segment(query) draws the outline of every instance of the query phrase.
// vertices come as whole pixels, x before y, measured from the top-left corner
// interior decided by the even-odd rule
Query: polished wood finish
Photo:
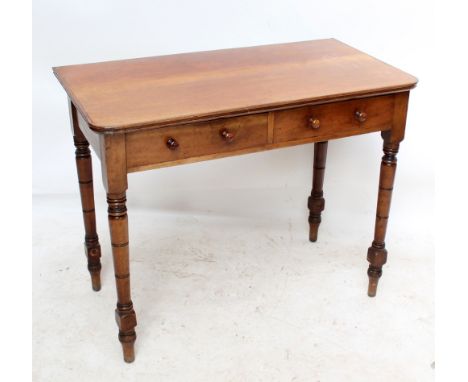
[[[102,178],[107,193],[108,215],[117,293],[116,318],[125,361],[132,362],[135,357],[134,349],[136,317],[131,298],[128,224],[126,197],[127,173],[315,142],[314,155],[313,186],[308,202],[311,241],[316,241],[324,205],[323,186],[328,140],[381,131],[384,141],[384,156],[382,160],[374,240],[368,251],[369,296],[374,296],[387,254],[385,239],[396,165],[396,152],[404,137],[409,91],[417,83],[415,78],[338,41],[332,39],[315,41],[174,55],[54,68],[54,72],[69,96],[71,121],[76,148],[77,167],[84,214],[88,262],[95,290],[99,288],[100,248],[96,232],[89,144],[101,160]]]
[[[136,339],[135,325],[137,325],[136,316],[131,298],[130,281],[128,219],[126,206],[127,172],[125,138],[123,134],[112,134],[110,135],[102,135],[100,144],[102,156],[101,156],[104,184],[107,193],[108,217],[113,257],[114,271],[117,293],[117,306],[115,312],[116,321],[119,328],[119,339],[122,345],[124,360],[132,363],[134,359],[134,343]]]
[[[101,281],[100,277],[101,265],[100,259],[101,255],[101,250],[98,236],[96,230],[96,223],[94,197],[91,153],[88,142],[78,127],[78,118],[76,109],[70,102],[69,107],[72,126],[74,144],[76,148],[75,153],[77,172],[81,199],[83,216],[85,231],[85,251],[92,284],[92,289],[98,292],[101,288]]]
[[[375,297],[379,280],[382,274],[382,268],[387,260],[387,251],[385,247],[385,239],[389,215],[397,162],[396,156],[398,152],[400,143],[404,137],[409,93],[404,93],[396,96],[392,128],[391,130],[382,132],[382,137],[384,141],[383,149],[384,153],[381,163],[379,186],[374,239],[371,246],[368,250],[367,259],[370,264],[368,270],[369,283],[368,290],[369,297]]]
[[[268,113],[263,113],[242,117],[235,117],[207,122],[130,132],[126,134],[127,162],[128,171],[132,172],[205,160],[246,153],[326,140],[391,129],[392,124],[395,95],[387,95],[291,109]],[[358,112],[361,116],[361,121],[357,116]]]
[[[309,127],[313,129],[319,129],[320,127],[320,120],[314,117],[310,117],[312,118],[309,118]]]
[[[136,339],[135,327],[137,324],[130,291],[129,247],[128,224],[125,193],[116,194],[108,193],[107,197],[108,207],[108,214],[115,273],[115,278],[117,289],[117,306],[115,312],[116,321],[119,328],[119,339],[122,345],[124,358],[125,362],[133,362],[135,357],[134,352],[134,343]]]
[[[166,146],[171,150],[176,150],[179,146],[179,144],[174,138],[170,137],[166,140]]]
[[[410,89],[416,82],[415,78],[343,43],[334,39],[322,40],[182,54],[80,65],[53,68],[55,74],[91,128],[100,132],[124,131],[191,122],[235,115],[255,113],[325,101],[389,93]]]
[[[275,112],[275,131],[274,142],[288,142],[303,139],[320,137],[321,138],[333,139],[377,131],[388,130],[392,126],[394,95],[388,95],[386,96],[363,98],[355,100],[310,106]],[[356,117],[356,112],[367,113],[367,119],[361,122]],[[315,126],[311,126],[310,119],[317,120]]]
[[[268,136],[268,114],[259,114],[243,117],[236,117],[208,122],[192,124],[175,127],[168,127],[126,134],[127,166],[129,171],[143,169],[166,162],[167,165],[186,159],[195,159],[202,160],[214,154],[218,155],[223,153],[228,154],[253,147],[261,148],[267,144]]]
[[[366,112],[363,111],[359,109],[355,111],[355,118],[361,123],[362,123],[366,122],[368,117]]]
[[[317,241],[318,229],[321,222],[321,214],[325,207],[325,200],[323,196],[323,186],[326,162],[328,143],[327,141],[315,143],[314,148],[313,178],[313,187],[308,202],[308,207],[310,212],[308,222],[309,220],[309,240],[313,242]]]
[[[368,250],[367,259],[370,264],[368,270],[369,282],[368,295],[373,298],[376,294],[378,281],[382,274],[382,266],[387,262],[387,251],[385,248],[385,237],[389,213],[396,168],[396,155],[398,152],[398,144],[389,144],[386,140],[383,149],[385,154],[382,159],[380,175],[377,210],[376,219],[374,240],[371,246]]]

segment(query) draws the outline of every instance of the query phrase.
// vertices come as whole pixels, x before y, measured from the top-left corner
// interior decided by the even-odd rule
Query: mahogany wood
[[[100,261],[101,251],[99,240],[96,230],[96,223],[93,184],[92,163],[91,154],[88,142],[82,133],[78,126],[77,113],[76,109],[70,102],[69,107],[73,133],[74,144],[76,148],[75,155],[78,178],[82,207],[83,216],[85,231],[85,252],[87,259],[88,267],[91,277],[92,289],[98,292],[101,288],[101,281],[100,277],[101,265]]]
[[[392,125],[393,112],[395,95],[389,95],[292,109],[275,112],[255,114],[250,116],[215,120],[215,121],[130,132],[126,134],[127,160],[128,171],[132,172],[165,166],[169,166],[234,155],[255,151],[259,151],[305,143],[338,138],[390,129]],[[356,113],[366,114],[366,119],[358,120]],[[224,131],[228,138],[223,136]]]
[[[392,194],[396,168],[397,161],[396,156],[399,147],[398,143],[392,144],[386,140],[384,134],[384,148],[383,146],[384,155],[382,158],[380,174],[377,209],[376,218],[374,239],[371,246],[368,250],[367,259],[370,264],[368,270],[369,281],[368,296],[375,297],[377,288],[378,281],[382,274],[382,266],[387,262],[387,251],[385,248],[385,238],[390,209],[391,198]]]
[[[394,95],[373,97],[347,101],[304,107],[281,111],[275,113],[275,133],[274,142],[287,142],[299,139],[328,136],[335,138],[347,137],[348,136],[390,129],[392,125],[394,99]],[[356,117],[356,112],[367,114],[367,120],[359,121]],[[311,128],[310,119],[320,121]]]
[[[374,235],[374,239],[371,246],[368,250],[367,259],[370,264],[367,272],[369,279],[368,293],[369,297],[375,297],[379,280],[382,274],[382,268],[387,260],[387,251],[385,247],[385,239],[389,215],[397,162],[396,156],[398,152],[400,143],[404,137],[409,93],[403,93],[396,96],[392,128],[391,130],[382,132],[382,137],[384,141],[383,149],[384,153],[381,164],[376,218]]]
[[[309,218],[309,240],[313,242],[317,241],[318,229],[321,222],[321,214],[325,207],[325,200],[323,196],[323,186],[325,170],[328,142],[319,142],[314,144],[313,182],[313,187],[308,202],[308,207],[310,211]]]
[[[318,118],[312,117],[310,118],[309,119],[309,127],[313,129],[319,129],[320,127],[320,120]]]
[[[278,108],[288,108],[314,102],[322,103],[331,100],[396,92],[411,89],[417,81],[414,77],[334,39],[321,40],[182,54],[59,67],[53,69],[55,74],[92,129],[103,132],[124,131],[191,122],[229,116],[269,111]]]
[[[134,328],[137,324],[136,317],[131,298],[130,287],[129,245],[128,228],[128,223],[125,193],[117,194],[107,193],[108,210],[108,214],[112,248],[117,292],[117,306],[115,312],[116,321],[119,328],[119,339],[122,345],[124,358],[125,362],[133,362],[135,357],[134,352],[134,343],[136,339],[136,333]]]
[[[384,155],[382,159],[374,239],[368,251],[369,296],[374,296],[387,256],[385,238],[396,166],[396,153],[404,137],[409,91],[417,82],[415,78],[338,41],[332,39],[295,43],[184,54],[54,68],[54,72],[68,94],[86,236],[85,244],[94,290],[100,289],[100,249],[95,220],[90,144],[101,160],[102,178],[107,193],[108,215],[117,293],[116,318],[125,361],[132,362],[135,357],[134,350],[136,317],[131,298],[128,223],[126,203],[127,174],[132,172],[314,142],[313,187],[308,201],[311,242],[316,240],[324,205],[323,186],[328,140],[380,131],[384,140]]]
[[[131,298],[130,281],[129,247],[128,222],[126,203],[127,176],[126,163],[125,137],[121,134],[111,134],[109,135],[102,135],[100,144],[102,155],[101,160],[104,184],[107,192],[108,212],[108,217],[113,257],[114,270],[117,292],[117,306],[115,312],[116,321],[119,328],[119,339],[122,345],[124,360],[132,363],[134,359],[134,343],[136,339],[135,327],[137,323],[136,316]]]
[[[129,171],[150,166],[156,165],[162,162],[175,162],[188,158],[197,158],[202,159],[208,155],[224,153],[228,154],[252,147],[262,147],[267,144],[268,134],[268,114],[259,114],[243,117],[237,117],[187,125],[161,128],[126,134],[127,166]],[[223,132],[228,135],[228,137],[223,136]]]
[[[357,109],[355,113],[355,118],[361,123],[362,123],[366,122],[368,115],[367,117],[367,113],[359,109]]]

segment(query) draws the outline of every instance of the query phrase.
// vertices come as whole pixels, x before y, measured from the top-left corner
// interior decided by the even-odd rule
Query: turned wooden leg
[[[387,259],[387,251],[385,248],[385,239],[390,207],[397,162],[396,154],[398,153],[399,144],[389,142],[384,140],[383,154],[381,165],[377,208],[374,239],[371,246],[368,250],[367,259],[370,264],[367,272],[369,279],[368,296],[375,297],[379,279],[382,274],[382,268]]]
[[[90,149],[87,141],[80,131],[77,131],[74,136],[74,142],[76,149],[76,162],[79,184],[82,206],[85,231],[85,252],[88,263],[88,269],[91,276],[92,286],[93,290],[98,291],[101,289],[101,282],[100,278],[101,262],[100,264],[101,251],[98,236],[96,232],[96,224],[93,185],[92,164]]]
[[[122,345],[124,358],[125,362],[133,362],[135,357],[134,352],[134,343],[136,339],[136,334],[134,329],[137,324],[136,317],[131,299],[130,286],[128,224],[125,193],[117,194],[107,194],[109,224],[112,247],[115,276],[117,291],[117,307],[115,313],[116,322],[119,328],[119,339]]]
[[[328,142],[319,142],[314,144],[314,154],[313,177],[313,186],[310,197],[308,199],[308,207],[310,211],[309,218],[308,220],[310,229],[309,236],[310,241],[314,242],[317,240],[318,230],[321,220],[321,214],[325,206],[325,200],[323,197],[323,185],[325,170],[327,152]]]

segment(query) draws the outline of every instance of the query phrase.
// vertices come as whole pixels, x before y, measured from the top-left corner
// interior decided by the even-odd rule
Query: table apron
[[[157,128],[149,130],[128,132],[125,137],[127,172],[134,172],[201,161],[274,149],[341,138],[392,129],[396,94],[392,94],[323,104],[306,106],[238,117],[224,118],[211,121]]]

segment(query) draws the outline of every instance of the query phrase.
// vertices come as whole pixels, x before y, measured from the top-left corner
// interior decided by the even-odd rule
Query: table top
[[[57,67],[53,68],[54,73],[75,105],[93,130],[100,132],[128,131],[151,126],[155,127],[265,111],[311,103],[403,91],[415,86],[417,79],[406,73],[334,39],[310,41],[181,54]]]

